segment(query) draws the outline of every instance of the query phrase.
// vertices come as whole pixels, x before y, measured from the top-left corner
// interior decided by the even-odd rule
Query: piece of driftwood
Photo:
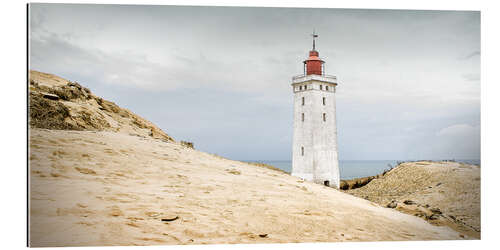
[[[162,218],[161,221],[164,222],[174,221],[178,219],[180,217],[176,216],[175,217],[169,218]]]
[[[43,97],[51,100],[59,100],[59,96],[54,94],[44,92],[42,93],[41,93]]]

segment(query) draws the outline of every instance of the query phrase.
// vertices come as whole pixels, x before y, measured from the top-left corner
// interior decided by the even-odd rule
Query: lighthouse
[[[324,71],[324,66],[325,62],[319,57],[319,53],[316,49],[315,42],[318,35],[313,32],[312,37],[313,46],[308,58],[303,62],[304,66],[304,70],[303,74],[292,77],[292,84],[294,99],[292,166],[292,175],[310,181],[332,187],[339,188],[340,178],[338,158],[336,118],[336,103],[335,96],[337,84],[337,80],[335,76],[326,75]]]

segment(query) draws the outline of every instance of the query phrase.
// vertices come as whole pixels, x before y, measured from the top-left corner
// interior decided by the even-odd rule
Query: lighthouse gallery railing
[[[307,76],[311,76],[306,74],[301,74],[299,75],[294,76],[293,75],[292,80],[296,80]],[[328,75],[315,75],[318,76],[331,79],[333,80],[337,80],[336,76]]]

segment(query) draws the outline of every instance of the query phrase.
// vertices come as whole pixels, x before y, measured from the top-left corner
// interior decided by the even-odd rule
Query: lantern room
[[[323,75],[324,69],[324,61],[319,58],[319,52],[315,50],[315,39],[319,36],[313,32],[312,36],[313,38],[313,47],[311,51],[310,50],[308,59],[303,62],[304,64],[304,75]]]
[[[323,75],[323,67],[324,61],[319,58],[319,54],[317,50],[313,50],[309,52],[309,57],[308,59],[304,61],[305,74],[308,75],[314,74],[315,75]]]

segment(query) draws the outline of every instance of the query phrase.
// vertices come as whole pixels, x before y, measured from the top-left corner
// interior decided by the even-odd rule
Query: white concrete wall
[[[313,79],[307,78],[302,81],[294,79],[293,83],[294,93],[294,120],[292,168],[292,175],[311,181],[318,183],[323,184],[325,180],[329,180],[330,186],[338,188],[340,181],[338,162],[337,135],[336,127],[335,82],[330,79]],[[307,84],[307,90],[299,90],[299,86],[303,86]],[[304,147],[304,156],[301,155],[301,147]],[[305,104],[302,106],[302,97],[305,97]],[[326,113],[326,121],[323,121],[323,113]],[[327,98],[324,106],[323,104],[323,97]],[[305,117],[303,122],[301,113],[304,113]],[[325,86],[330,86],[327,92]],[[324,86],[320,91],[320,85]]]

